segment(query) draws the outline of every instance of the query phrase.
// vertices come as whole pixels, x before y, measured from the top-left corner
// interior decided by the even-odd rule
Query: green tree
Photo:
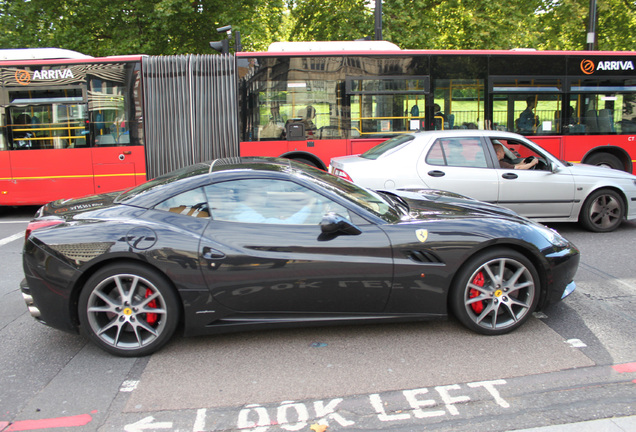
[[[240,0],[233,2],[215,0],[0,0],[0,48],[57,47],[71,49],[95,56],[123,54],[160,54],[211,53],[209,42],[227,37],[216,32],[216,28],[230,24],[235,31],[240,31],[244,51],[263,50],[273,41],[334,40],[353,40],[374,34],[374,14],[367,0]],[[505,2],[490,0],[383,0],[383,37],[403,48],[420,49],[509,49],[518,47],[580,50],[586,48],[589,0],[520,0]],[[598,50],[636,50],[636,0],[598,0]]]
[[[374,17],[373,12],[368,6],[366,0],[299,0],[293,1],[289,0],[288,4],[292,25],[288,40],[295,41],[343,41],[360,39],[368,36],[372,36],[374,31]]]
[[[215,32],[217,27],[231,24],[235,30],[243,30],[249,48],[255,37],[279,37],[276,31],[281,25],[284,6],[283,0],[241,0],[230,3],[222,0],[93,0],[89,1],[69,0],[5,0],[0,3],[0,46],[4,48],[47,47],[61,47],[80,51],[94,56],[124,54],[159,54],[212,53],[208,42],[226,37]]]
[[[534,12],[541,2],[540,0],[532,0],[509,2],[474,0],[385,0],[384,5],[383,35],[403,48],[420,49],[507,49],[528,46],[535,36],[531,32],[533,22],[535,18]]]

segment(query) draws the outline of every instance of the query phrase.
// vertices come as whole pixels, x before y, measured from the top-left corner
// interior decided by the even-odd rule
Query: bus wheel
[[[607,189],[602,189],[594,192],[586,199],[582,207],[579,217],[580,223],[587,229],[594,232],[609,232],[614,230],[621,224],[625,211],[625,206],[621,197],[614,191]]]
[[[618,157],[609,153],[596,153],[588,158],[585,162],[587,164],[605,167],[611,168],[624,171],[624,165]]]
[[[309,159],[300,157],[293,157],[295,158],[290,158],[290,159],[300,163],[302,163],[316,168],[323,169],[323,168],[319,166],[314,162]]]

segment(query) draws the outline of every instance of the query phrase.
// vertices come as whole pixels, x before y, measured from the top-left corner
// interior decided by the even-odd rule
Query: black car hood
[[[409,208],[409,217],[414,220],[438,218],[493,217],[515,219],[525,219],[513,211],[496,205],[472,199],[459,194],[445,191],[422,189],[411,189],[407,190],[392,191],[387,193],[393,193],[405,200]]]
[[[68,220],[79,213],[85,212],[91,210],[107,208],[112,206],[113,202],[120,192],[112,192],[103,194],[87,196],[80,198],[55,200],[49,203],[40,208],[38,212],[38,217],[51,216],[56,216],[64,218]]]

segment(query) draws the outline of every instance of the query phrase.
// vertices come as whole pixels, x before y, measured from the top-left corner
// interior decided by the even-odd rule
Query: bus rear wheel
[[[608,153],[596,153],[588,158],[585,163],[592,165],[600,166],[624,171],[625,169],[624,165],[618,157],[612,154]]]

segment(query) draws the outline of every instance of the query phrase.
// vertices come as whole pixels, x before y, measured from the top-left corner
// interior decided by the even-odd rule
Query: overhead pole
[[[382,40],[382,0],[376,0],[375,3],[375,40]]]
[[[597,17],[597,9],[596,0],[590,0],[589,9],[589,20],[587,38],[587,43],[586,48],[591,51],[596,49],[597,41],[596,33]]]

